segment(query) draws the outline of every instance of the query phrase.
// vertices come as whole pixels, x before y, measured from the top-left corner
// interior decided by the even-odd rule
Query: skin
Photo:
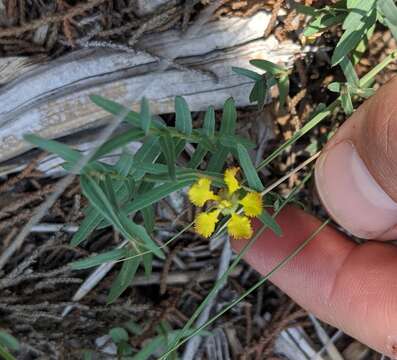
[[[364,244],[358,245],[329,225],[296,257],[272,277],[271,281],[303,307],[324,321],[338,328],[381,353],[397,359],[397,247],[385,240],[397,239],[397,226],[385,230],[383,235],[368,239]],[[345,123],[327,145],[324,151],[329,151],[343,140],[352,143],[369,172],[381,188],[393,201],[397,201],[397,77],[381,88],[374,97],[364,103]],[[277,217],[284,235],[280,238],[269,231],[264,233],[247,254],[245,260],[260,273],[266,275],[276,265],[314,232],[322,224],[318,219],[296,208],[288,207]],[[352,228],[366,209],[360,208],[353,212],[350,220]],[[343,197],[332,199],[332,193],[323,201],[326,208],[329,201],[339,202],[342,207]],[[244,245],[244,241],[233,241],[233,247],[238,252]],[[328,183],[337,180],[338,172],[336,171],[327,178]],[[339,214],[333,214],[337,220]]]

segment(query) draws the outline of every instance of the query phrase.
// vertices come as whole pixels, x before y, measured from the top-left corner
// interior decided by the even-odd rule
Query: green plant
[[[225,102],[219,130],[216,130],[215,111],[210,106],[205,114],[202,128],[193,128],[192,118],[186,102],[182,97],[175,98],[175,124],[171,126],[164,123],[160,117],[151,115],[148,100],[142,99],[140,113],[129,111],[124,121],[130,125],[129,130],[112,138],[98,148],[94,156],[79,173],[82,191],[91,204],[85,211],[85,218],[71,242],[72,246],[78,246],[96,229],[112,226],[128,241],[126,246],[78,261],[70,265],[75,269],[84,269],[112,261],[122,261],[122,267],[112,286],[108,298],[109,303],[115,301],[131,283],[141,263],[147,275],[151,273],[153,255],[164,259],[163,247],[174,241],[193,224],[183,229],[176,235],[163,244],[155,243],[154,204],[173,193],[189,187],[200,179],[205,178],[211,179],[213,186],[220,188],[225,187],[222,171],[231,156],[242,168],[245,181],[244,185],[248,191],[260,191],[267,207],[274,208],[272,217],[264,209],[259,218],[264,223],[221,277],[181,330],[173,331],[165,327],[161,336],[152,340],[156,345],[168,333],[166,343],[162,343],[167,349],[161,359],[172,356],[175,350],[198,332],[204,329],[222,314],[247,296],[296,255],[315,236],[317,232],[257,284],[198,329],[194,329],[194,323],[208,302],[212,299],[242,258],[267,226],[279,235],[281,231],[275,219],[284,206],[293,200],[298,187],[285,199],[271,193],[272,186],[265,188],[258,172],[267,166],[283,152],[334,112],[341,110],[347,115],[353,113],[357,104],[374,93],[375,76],[396,58],[397,51],[393,52],[360,79],[354,68],[361,58],[378,22],[387,26],[396,35],[397,9],[393,1],[359,0],[345,0],[320,9],[295,4],[297,10],[312,18],[304,32],[305,37],[312,37],[326,31],[335,26],[341,26],[343,33],[332,55],[332,66],[339,65],[346,79],[342,82],[334,82],[329,85],[329,90],[337,94],[336,100],[329,104],[319,106],[306,123],[288,140],[270,154],[255,168],[246,152],[254,146],[250,141],[235,134],[237,114],[233,100],[229,99]],[[264,74],[241,68],[234,68],[235,72],[255,81],[249,98],[262,109],[270,88],[277,85],[279,92],[279,102],[282,107],[288,103],[289,83],[289,71],[281,66],[262,59],[251,60],[252,65],[265,72]],[[37,146],[59,155],[65,160],[64,167],[70,171],[83,155],[68,146],[52,140],[42,139],[34,135],[27,135],[26,139]],[[119,115],[125,110],[123,106],[101,96],[92,96],[92,101],[113,115]],[[122,349],[128,349],[126,330],[113,329],[111,335]],[[104,164],[101,157],[121,148],[122,152],[115,165]],[[131,141],[140,141],[143,145],[134,155],[124,148]],[[195,150],[186,163],[182,161],[182,154],[187,144],[193,145]],[[213,236],[217,236],[226,230],[227,224],[222,222]],[[301,185],[311,177],[309,173]]]
[[[18,340],[16,339],[11,335],[3,331],[0,331],[0,358],[4,359],[5,360],[15,360],[15,357],[9,352],[12,351],[18,351],[20,347]]]

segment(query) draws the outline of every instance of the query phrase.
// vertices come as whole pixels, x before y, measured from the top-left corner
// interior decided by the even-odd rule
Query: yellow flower
[[[191,202],[195,205],[200,207],[204,206],[205,203],[210,200],[215,200],[218,198],[210,189],[211,184],[211,180],[206,178],[201,178],[193,185],[191,187],[188,192],[188,196]]]
[[[195,223],[195,230],[198,234],[203,236],[203,237],[207,238],[212,235],[215,229],[215,227],[218,221],[218,217],[220,213],[220,210],[214,210],[210,212],[209,213],[203,212],[199,214],[196,218]]]
[[[250,221],[248,217],[236,214],[232,214],[231,218],[227,225],[228,233],[233,237],[236,239],[247,239],[251,238],[253,234],[253,230]]]
[[[229,194],[234,194],[239,188],[240,190],[240,185],[236,177],[236,175],[239,170],[239,168],[237,167],[233,167],[228,169],[227,169],[224,174],[224,180],[228,188]]]
[[[216,195],[211,189],[211,180],[206,178],[200,178],[189,190],[188,195],[191,202],[196,206],[201,207],[205,205],[207,201],[212,200],[212,211],[202,212],[196,217],[195,224],[195,231],[200,235],[206,238],[210,237],[214,233],[219,215],[228,216],[232,216],[227,224],[228,234],[236,239],[247,239],[253,236],[253,231],[249,217],[258,217],[263,211],[262,197],[260,193],[254,192],[245,192],[244,196],[240,199],[240,192],[237,192],[241,187],[236,177],[239,168],[235,167],[226,170],[224,174],[224,180],[226,187],[222,188]],[[239,214],[239,209],[242,205],[243,216]]]
[[[243,206],[244,213],[249,217],[256,217],[260,215],[261,215],[262,211],[263,211],[262,198],[260,193],[254,192],[249,192],[251,193],[247,193],[243,199],[238,202]]]

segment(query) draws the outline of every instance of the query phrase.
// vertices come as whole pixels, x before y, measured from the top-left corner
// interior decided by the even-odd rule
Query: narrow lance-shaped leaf
[[[142,209],[152,204],[157,202],[162,199],[174,192],[190,185],[195,181],[191,180],[187,180],[185,181],[178,181],[166,183],[159,185],[149,192],[145,194],[139,195],[130,203],[125,206],[126,213],[131,213]]]
[[[103,97],[99,95],[91,95],[90,97],[91,101],[106,111],[116,116],[122,114],[126,109],[126,107],[120,104],[109,99]],[[137,128],[141,128],[140,114],[134,111],[130,110],[127,114],[124,120]],[[154,128],[160,129],[164,127],[164,126],[159,119],[159,117],[152,117],[151,126]]]
[[[4,346],[0,344],[0,358],[6,360],[15,360],[17,359],[4,348],[6,347],[2,347]]]
[[[183,97],[179,96],[178,96],[176,97],[175,98],[175,102],[176,124],[176,129],[183,133],[189,136],[192,132],[192,120],[190,111],[188,105],[186,101]]]
[[[145,134],[147,135],[149,132],[151,124],[151,118],[148,100],[144,97],[143,97],[141,101],[140,114],[140,116],[141,126]]]
[[[366,22],[366,18],[370,12],[374,10],[376,5],[377,0],[358,0],[353,4],[351,4],[350,9],[346,18],[344,21],[342,28],[345,30],[356,30],[362,28]]]
[[[140,257],[132,257],[136,254],[134,251],[130,251],[126,257],[131,257],[122,263],[122,267],[118,275],[113,283],[109,294],[107,299],[107,303],[109,304],[115,301],[131,284],[138,268],[140,263],[141,259]]]
[[[140,129],[132,129],[118,135],[111,139],[106,142],[98,149],[92,159],[97,159],[105,155],[109,154],[113,151],[133,141],[141,139],[146,134]]]
[[[56,154],[66,161],[76,164],[81,158],[81,155],[79,151],[73,149],[66,145],[54,140],[46,139],[34,134],[25,134],[24,137],[25,140],[42,149],[48,152]]]
[[[144,227],[135,223],[134,221],[130,219],[125,211],[121,210],[119,216],[120,216],[120,220],[122,224],[122,229],[126,234],[126,238],[134,242],[139,242],[141,248],[143,246],[146,250],[150,250],[157,256],[163,259],[165,258],[164,254],[157,244],[154,242]]]
[[[237,113],[235,105],[233,98],[228,98],[230,99],[227,99],[224,105],[221,124],[220,130],[220,134],[223,135],[223,134],[230,135],[234,134],[236,126]]]
[[[349,116],[350,115],[353,113],[354,109],[350,92],[348,85],[347,86],[343,86],[341,90],[341,103],[345,113]]]
[[[254,65],[256,67],[266,71],[272,74],[273,75],[279,75],[285,73],[286,69],[276,64],[266,60],[260,59],[255,59],[250,61],[250,64]]]
[[[385,18],[386,25],[387,25],[392,33],[394,38],[397,39],[397,7],[394,1],[395,0],[380,0],[382,1],[378,1],[378,6],[381,12]]]
[[[354,66],[350,60],[346,57],[345,56],[340,63],[340,65],[347,81],[350,85],[354,86],[358,86],[359,82],[359,79],[356,73]]]
[[[232,70],[236,73],[243,76],[247,77],[255,81],[263,79],[261,78],[263,77],[259,74],[251,70],[239,67],[232,67]]]
[[[213,137],[215,132],[215,111],[213,107],[209,107],[206,112],[204,119],[203,130],[204,134],[209,137]],[[189,168],[196,168],[200,165],[207,153],[207,149],[203,145],[199,143],[188,165]]]
[[[259,215],[259,220],[265,225],[273,231],[277,236],[281,236],[282,234],[282,230],[273,217],[268,213],[264,210],[260,216]]]
[[[134,156],[126,154],[121,156],[119,161],[115,166],[118,173],[124,176],[128,174],[133,179],[137,179],[141,177],[145,174],[145,171],[136,169],[130,173],[131,167],[135,162],[142,163],[150,163],[158,157],[160,149],[159,147],[157,138],[150,138],[144,143]],[[86,239],[92,231],[100,225],[103,220],[103,215],[91,206],[86,211],[86,216],[78,230],[74,235],[71,241],[71,246],[76,246]],[[124,190],[122,185],[120,182],[115,189],[116,197],[120,203],[123,203],[127,194]]]
[[[259,192],[263,191],[264,189],[263,185],[253,164],[246,148],[240,144],[238,144],[237,149],[239,160],[239,162],[242,167],[249,186],[253,189]]]
[[[168,167],[170,179],[176,179],[176,151],[174,139],[167,133],[166,133],[160,137],[160,145]]]
[[[343,22],[346,16],[344,13],[336,15],[332,14],[322,13],[324,14],[320,14],[316,17],[308,24],[303,33],[304,36],[309,37],[319,33],[320,32],[325,30],[335,25]]]
[[[70,265],[72,269],[76,270],[80,270],[89,268],[93,267],[109,262],[116,261],[127,256],[129,250],[125,249],[116,249],[89,257],[85,259],[79,260],[71,263]]]
[[[332,56],[332,65],[334,66],[338,64],[342,61],[344,57],[348,56],[349,53],[357,47],[361,40],[365,35],[367,30],[372,27],[376,20],[376,10],[374,9],[367,14],[363,17],[363,24],[359,27],[348,27],[343,34],[335,48],[334,52]]]
[[[20,345],[17,339],[13,336],[3,331],[0,331],[0,344],[6,346],[8,349],[13,350],[19,350],[20,346]]]
[[[280,107],[284,107],[286,103],[289,91],[289,86],[290,84],[288,74],[282,76],[277,80],[279,91],[279,97]]]

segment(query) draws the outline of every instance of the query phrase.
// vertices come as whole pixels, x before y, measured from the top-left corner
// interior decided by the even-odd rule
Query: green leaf
[[[304,36],[308,37],[312,36],[333,26],[343,22],[346,17],[346,15],[344,14],[340,14],[336,15],[332,14],[323,13],[319,15],[308,24],[303,33]]]
[[[116,116],[122,113],[126,108],[122,105],[98,95],[91,95],[90,98],[92,102],[106,111]],[[141,123],[140,114],[133,111],[129,111],[124,120],[128,122],[137,128],[141,128]],[[156,128],[162,128],[165,126],[161,122],[154,118],[151,123],[151,127]]]
[[[348,86],[343,86],[341,90],[341,104],[344,110],[345,114],[349,116],[350,115],[353,113],[354,109],[350,92]]]
[[[142,259],[144,268],[145,274],[147,277],[151,275],[152,274],[153,262],[153,254],[151,253],[146,253],[142,255]]]
[[[165,256],[153,241],[142,226],[136,224],[121,210],[114,208],[105,193],[97,183],[91,178],[87,176],[82,176],[81,181],[82,190],[87,197],[96,208],[98,212],[102,214],[102,216],[116,228],[118,229],[125,238],[131,241],[138,240],[142,241],[144,246],[148,249],[154,252],[154,254],[162,258]]]
[[[92,159],[97,159],[105,155],[109,154],[113,151],[133,141],[139,140],[144,137],[144,132],[139,129],[132,129],[114,137],[106,142],[98,149]]]
[[[340,93],[341,89],[341,85],[343,85],[339,82],[332,82],[334,83],[330,83],[327,88],[332,92],[336,93]]]
[[[130,172],[133,166],[134,162],[134,155],[132,155],[129,151],[124,149],[119,159],[115,165],[114,168],[119,175],[122,176],[126,177]],[[116,187],[116,191],[117,193],[117,189]]]
[[[149,133],[151,122],[151,118],[148,100],[144,97],[143,97],[141,101],[140,114],[141,127],[146,135]]]
[[[232,98],[228,98],[224,104],[221,124],[220,129],[220,134],[223,135],[233,135],[236,127],[237,113],[234,101]]]
[[[151,251],[160,258],[164,259],[165,255],[156,243],[152,239],[144,227],[133,222],[122,209],[120,212],[120,220],[122,224],[122,228],[119,229],[124,232],[127,239],[132,240],[137,240],[141,242],[140,245]]]
[[[253,87],[249,97],[250,102],[257,102],[258,106],[259,109],[262,110],[264,106],[267,94],[268,87],[267,89],[267,87],[264,79],[260,79],[255,82],[254,87]]]
[[[134,171],[129,174],[136,180],[145,175],[146,171],[139,165],[144,165],[149,166],[151,162],[157,158],[159,154],[158,138],[152,138],[143,144],[134,157]],[[81,224],[78,230],[74,235],[71,241],[71,246],[77,246],[88,237],[90,233],[100,225],[103,220],[103,216],[94,208],[91,207],[87,209],[85,218]],[[136,204],[140,206],[139,204],[143,204],[142,208],[133,209],[135,205],[132,206],[132,210],[128,212],[138,211],[144,207],[160,200],[156,198],[157,194],[161,196],[161,191],[165,191],[164,197],[169,195],[172,192],[180,189],[183,187],[191,185],[191,183],[184,181],[186,182],[171,184],[173,185],[171,189],[167,185],[163,188],[156,190],[152,197],[146,197],[149,202],[141,201],[141,200]],[[121,185],[116,188],[116,196],[120,203],[124,203],[126,194]],[[168,189],[171,191],[167,193]],[[151,202],[149,201],[155,199]],[[131,205],[135,203],[134,201]]]
[[[343,59],[346,56],[358,45],[363,36],[363,32],[359,30],[354,31],[345,31],[338,43],[336,47],[332,56],[332,66],[339,64]]]
[[[262,75],[248,69],[243,68],[239,67],[232,67],[232,71],[233,71],[238,74],[249,78],[255,81],[263,80],[262,79]]]
[[[85,259],[79,260],[71,263],[70,265],[73,270],[80,270],[89,268],[97,266],[102,264],[119,260],[127,256],[129,251],[126,249],[115,249],[113,250],[89,257]]]
[[[367,30],[376,22],[376,10],[373,10],[363,18],[365,20],[360,27],[347,27],[346,31],[344,32],[337,45],[332,56],[332,65],[334,66],[338,64],[342,61],[344,57],[348,56],[349,53],[356,48],[365,35]],[[347,19],[346,19],[344,23],[345,24]],[[356,22],[354,19],[354,23]]]
[[[71,246],[77,246],[86,239],[93,230],[98,226],[99,226],[103,219],[102,215],[97,212],[92,206],[87,211],[85,218],[80,225],[78,231],[75,233],[70,242]]]
[[[0,346],[0,358],[4,359],[5,360],[16,360],[14,356],[12,356],[1,344]]]
[[[193,154],[188,164],[188,167],[191,168],[195,169],[201,164],[205,157],[208,152],[205,148],[200,145],[198,145]]]
[[[218,150],[213,154],[209,162],[207,167],[207,171],[218,172],[220,172],[222,169],[230,152],[230,150],[224,146],[220,146]]]
[[[105,175],[105,178],[103,184],[103,188],[105,192],[106,196],[110,203],[113,208],[117,209],[118,207],[118,203],[116,199],[116,195],[114,189],[115,184],[113,182],[109,175]]]
[[[94,352],[90,350],[84,350],[83,353],[83,360],[93,360],[94,358]]]
[[[153,232],[155,225],[155,213],[153,205],[150,205],[150,206],[143,208],[141,211],[144,221],[144,225],[146,230],[149,234]]]
[[[366,51],[368,47],[369,41],[372,37],[376,28],[377,23],[375,22],[373,25],[368,28],[365,29],[365,33],[363,37],[359,43],[354,50],[351,57],[353,64],[358,64],[358,63]]]
[[[359,84],[359,79],[356,73],[354,66],[350,60],[346,57],[345,57],[341,60],[340,65],[341,67],[346,79],[348,83],[349,84],[353,86],[358,86]]]
[[[174,192],[180,190],[185,187],[192,185],[194,181],[190,180],[183,181],[175,181],[156,186],[155,188],[148,193],[139,195],[134,199],[132,203],[127,204],[124,210],[128,213],[132,213],[133,212],[138,211],[150,205],[159,201]]]
[[[284,107],[286,103],[289,92],[289,88],[290,84],[288,75],[282,75],[278,81],[279,97],[280,107]]]
[[[263,191],[264,187],[253,164],[246,148],[240,144],[238,144],[237,147],[239,162],[242,167],[249,186],[251,188],[259,192]]]
[[[387,25],[392,33],[394,38],[397,39],[397,7],[394,1],[395,0],[380,0],[382,1],[378,1],[378,7],[381,12],[385,18],[386,25]]]
[[[273,75],[278,75],[283,74],[287,71],[285,68],[278,65],[269,61],[260,59],[254,59],[256,60],[251,60],[250,63],[251,64],[256,67],[266,71],[272,74]]]
[[[346,18],[343,23],[342,29],[347,30],[354,30],[361,29],[365,25],[367,17],[369,13],[373,12],[376,5],[377,0],[358,0],[353,4],[355,5],[351,4],[350,9]]]
[[[175,143],[174,141],[168,133],[166,133],[160,137],[160,145],[167,164],[170,178],[175,180],[176,178],[176,152]]]
[[[34,134],[25,134],[24,137],[25,140],[42,149],[48,152],[57,154],[59,156],[63,159],[68,162],[77,163],[81,159],[81,155],[79,151],[73,149],[68,146],[57,141],[52,140],[43,138]]]
[[[215,133],[215,111],[212,106],[207,109],[204,119],[203,129],[203,133],[209,138],[213,138]],[[201,142],[202,143],[198,143],[197,147],[188,165],[189,168],[197,168],[201,163],[205,157],[208,152],[208,148],[205,144]]]
[[[282,234],[282,230],[273,217],[268,213],[264,210],[260,216],[259,215],[259,220],[270,229],[278,236],[281,236]]]
[[[215,110],[213,106],[209,106],[207,110],[204,118],[204,122],[203,126],[204,134],[209,137],[213,137],[215,132]]]
[[[175,102],[176,124],[176,129],[181,132],[189,136],[192,132],[192,120],[190,111],[187,103],[183,97],[179,96],[175,97]]]
[[[365,99],[370,97],[374,95],[375,93],[375,89],[371,88],[353,88],[352,90],[351,88],[351,93],[355,95],[357,95]]]
[[[293,8],[297,10],[299,13],[310,16],[316,16],[316,15],[318,12],[318,10],[312,7],[300,4],[294,2],[292,3]]]
[[[127,331],[123,328],[119,327],[114,327],[116,328],[112,328],[109,332],[109,335],[114,343],[126,342],[129,340],[129,336]]]
[[[134,169],[128,174],[135,180],[139,180],[145,175],[145,171],[139,170],[135,168],[138,167],[142,164],[150,164],[156,161],[160,155],[161,151],[159,143],[159,139],[156,137],[151,137],[145,141],[145,142],[133,157],[134,165]]]
[[[3,331],[0,331],[0,344],[11,350],[15,350],[15,351],[19,350],[20,346],[19,343],[17,339],[11,335]]]
[[[255,144],[248,139],[241,137],[237,135],[221,135],[223,136],[219,136],[219,141],[223,146],[232,148],[236,148],[238,144],[240,144],[249,149],[251,149],[255,148]]]
[[[129,259],[124,261],[121,269],[118,275],[113,283],[108,296],[107,301],[108,304],[113,303],[131,284],[139,266],[141,259],[140,257],[131,257],[137,255],[131,250],[128,255]]]
[[[108,220],[112,225],[122,231],[122,225],[116,213],[116,209],[114,208],[103,190],[95,180],[91,176],[85,175],[80,176],[80,183],[83,193],[100,214]]]

